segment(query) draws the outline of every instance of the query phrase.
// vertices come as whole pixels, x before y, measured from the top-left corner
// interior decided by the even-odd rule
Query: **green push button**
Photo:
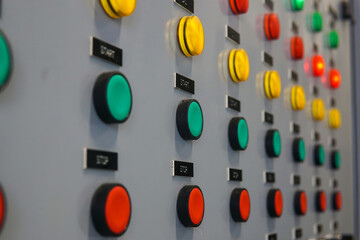
[[[322,30],[323,26],[323,21],[322,14],[318,12],[314,12],[312,15],[312,22],[310,23],[312,23],[311,27],[312,25],[312,30],[315,32],[320,32]]]
[[[339,152],[337,151],[333,151],[331,155],[331,164],[333,169],[339,169],[341,164],[341,156]]]
[[[191,103],[188,110],[188,119],[189,129],[194,138],[198,138],[201,134],[203,126],[203,118],[202,111],[200,105],[196,102],[195,101]]]
[[[292,8],[294,11],[298,11],[302,10],[304,6],[305,0],[291,0],[291,4]]]
[[[301,138],[295,138],[293,142],[293,156],[295,161],[299,162],[303,162],[305,160],[306,150],[305,143],[303,139]]]
[[[238,139],[239,145],[241,149],[246,149],[246,148],[248,144],[248,140],[249,136],[247,122],[246,123],[245,119],[241,118],[239,122],[237,132],[238,130]]]
[[[267,131],[265,139],[265,146],[266,152],[269,157],[279,157],[279,156],[281,152],[281,139],[279,131],[275,129],[271,129]]]
[[[337,48],[339,45],[339,35],[337,31],[333,30],[328,33],[328,46],[331,48]]]
[[[5,84],[9,77],[11,69],[11,53],[9,45],[4,35],[0,31],[0,87],[1,87]]]
[[[274,135],[273,136],[273,146],[274,152],[277,158],[280,155],[281,151],[281,139],[280,135],[278,131],[275,131]]]
[[[130,113],[132,104],[132,99],[131,92],[129,84],[125,78],[121,75],[116,74],[111,77],[108,84],[107,89],[106,96],[109,109],[111,114],[116,120],[121,122],[125,121],[128,117]]]
[[[314,149],[314,159],[315,165],[320,166],[324,165],[325,161],[325,151],[323,146],[319,144],[320,145],[316,145]]]

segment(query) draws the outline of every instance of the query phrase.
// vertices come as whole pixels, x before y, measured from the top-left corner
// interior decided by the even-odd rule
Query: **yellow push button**
[[[228,60],[228,64],[229,72],[231,79],[235,82],[246,81],[248,78],[250,69],[248,56],[245,50],[243,49],[234,49],[230,51]]]
[[[269,99],[274,99],[278,98],[281,94],[281,80],[280,76],[277,71],[266,71],[264,77],[264,88],[265,96]]]
[[[293,110],[296,111],[303,110],[305,107],[306,101],[306,97],[305,92],[303,87],[299,85],[298,85],[291,87],[291,105]]]
[[[132,14],[135,9],[136,5],[136,0],[100,0],[100,2],[105,12],[109,17],[114,18],[118,18],[128,16]]]
[[[319,98],[317,98],[312,101],[312,116],[315,121],[320,121],[324,119],[325,115],[325,106],[323,100]]]
[[[333,109],[330,109],[328,114],[329,126],[330,128],[335,129],[339,128],[341,125],[341,114],[339,110],[335,108],[331,108]]]
[[[184,55],[188,57],[192,56],[199,55],[202,53],[204,46],[204,33],[201,21],[200,20],[197,16],[186,16],[182,18],[181,18],[178,25],[178,40],[180,49]]]

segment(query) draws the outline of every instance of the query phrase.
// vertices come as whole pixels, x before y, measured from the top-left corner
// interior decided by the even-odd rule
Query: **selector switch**
[[[317,212],[324,212],[326,210],[327,204],[327,200],[326,195],[324,191],[317,191],[315,195],[315,207]]]
[[[325,106],[323,100],[319,98],[315,98],[317,99],[313,99],[311,108],[312,114],[312,116],[315,121],[320,121],[324,119],[326,110],[325,111]]]
[[[282,215],[283,207],[283,199],[281,191],[278,189],[270,189],[267,196],[267,206],[268,214],[272,217],[279,217]]]
[[[236,117],[232,118],[229,124],[228,131],[228,135],[230,144],[233,150],[245,150],[247,147],[249,139],[249,132],[247,123],[245,119],[241,117]]]
[[[335,169],[339,169],[341,165],[341,156],[339,151],[335,150],[333,151],[332,151],[330,156],[331,158],[331,165],[332,169],[337,170]]]
[[[203,115],[202,110],[200,105],[197,100],[191,99],[181,101],[177,108],[176,117],[176,122],[178,131],[181,137],[185,140],[195,140],[199,139],[202,133],[203,127]]]
[[[302,216],[306,214],[307,210],[307,197],[305,192],[303,191],[298,191],[295,193],[294,200],[294,205],[295,213]]]
[[[230,51],[228,60],[228,64],[229,72],[231,79],[235,82],[240,82],[245,81],[247,80],[249,76],[250,68],[248,56],[245,50],[243,49],[234,49]]]
[[[128,227],[130,221],[131,213],[131,204],[130,197],[126,189],[123,185],[114,183],[115,184],[104,184],[99,187],[94,194],[92,199],[91,206],[91,217],[95,228],[100,235],[107,237],[118,237],[125,233]]]
[[[237,15],[239,14],[243,14],[247,12],[248,10],[249,4],[249,0],[229,0],[230,7],[233,13]]]
[[[291,56],[293,60],[299,60],[303,58],[304,54],[304,44],[302,38],[298,36],[295,36],[291,38],[290,44]]]
[[[250,211],[251,207],[249,194],[248,191],[244,188],[237,188],[232,191],[230,199],[230,212],[232,217],[235,222],[246,222],[248,219],[250,215]]]
[[[93,100],[95,109],[100,119],[106,123],[121,123],[125,122],[128,118],[131,112],[132,106],[132,94],[129,82],[123,74],[119,72],[108,72],[100,75],[97,79],[94,86],[93,91]]]
[[[271,129],[267,131],[265,139],[265,146],[266,152],[269,157],[279,157],[281,152],[281,139],[279,131],[275,129]]]
[[[336,69],[331,69],[329,72],[329,84],[332,89],[336,89],[340,87],[341,83],[341,76],[340,72]]]
[[[339,44],[339,35],[337,31],[333,30],[331,30],[330,32],[329,30],[327,37],[328,35],[327,43],[329,48],[334,49],[338,48]]]
[[[3,32],[0,31],[0,88],[3,87],[8,80],[10,76],[12,67],[12,57],[11,52],[10,45],[8,41]]]
[[[301,138],[295,138],[293,141],[292,147],[292,151],[293,157],[296,162],[304,162],[306,154],[306,149],[304,140]]]
[[[340,192],[337,191],[332,194],[332,206],[333,210],[338,211],[342,209],[342,196]]]
[[[279,98],[281,94],[281,80],[280,76],[277,71],[266,71],[264,75],[264,92],[266,97],[271,100],[274,99]]]
[[[316,145],[315,144],[314,151],[314,161],[315,165],[320,166],[324,165],[325,159],[325,152],[324,147],[320,144]]]
[[[109,17],[114,18],[114,19],[131,15],[134,11],[136,6],[136,0],[100,0],[101,5],[105,12]]]
[[[314,55],[312,58],[312,71],[314,76],[316,77],[320,77],[324,75],[325,71],[325,62],[324,58],[320,55]]]
[[[292,87],[291,88],[291,106],[294,111],[299,111],[304,109],[306,104],[306,97],[305,92],[303,87],[299,85],[297,85]]]
[[[198,186],[192,185],[188,185],[183,187],[180,191],[178,195],[177,202],[177,214],[180,221],[185,227],[198,227],[201,223],[203,219],[204,212],[205,206],[203,195],[201,190]]]
[[[275,40],[279,38],[280,36],[280,31],[281,27],[280,26],[280,22],[277,14],[273,13],[269,13],[264,15],[264,27],[265,37],[269,40]]]
[[[177,34],[179,46],[181,51],[185,56],[189,57],[201,54],[203,50],[204,46],[204,33],[202,24],[200,20],[197,16],[186,16],[181,18],[178,24]]]
[[[341,114],[339,110],[335,108],[333,108],[329,110],[328,117],[328,123],[330,128],[332,129],[336,129],[340,128],[341,124]]]

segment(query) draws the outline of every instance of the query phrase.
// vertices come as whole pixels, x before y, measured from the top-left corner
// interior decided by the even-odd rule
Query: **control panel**
[[[31,239],[149,239],[165,240],[260,239],[270,240],[305,239],[354,239],[356,226],[356,203],[354,193],[356,187],[354,129],[354,82],[352,59],[354,48],[351,41],[351,5],[345,0],[177,0],[155,1],[118,0],[8,1],[0,1],[0,228],[0,239],[10,240]]]

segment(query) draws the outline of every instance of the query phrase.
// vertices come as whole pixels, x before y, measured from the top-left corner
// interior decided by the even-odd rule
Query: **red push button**
[[[268,40],[275,40],[279,38],[280,34],[280,22],[278,17],[277,14],[273,13],[269,13],[264,15],[264,29],[265,35]]]
[[[329,72],[329,84],[332,89],[336,89],[340,87],[341,83],[341,77],[340,72],[336,69],[331,69]]]
[[[312,59],[312,65],[313,75],[317,77],[322,77],[325,71],[325,62],[322,56],[320,55],[314,55]]]
[[[334,192],[332,197],[332,201],[333,209],[337,211],[342,209],[342,196],[340,192]]]
[[[283,207],[283,200],[281,191],[278,189],[270,189],[267,196],[267,208],[268,212],[271,217],[279,217],[282,215]]]
[[[230,7],[233,13],[237,15],[239,14],[243,14],[247,12],[248,10],[249,4],[249,0],[229,0]]]
[[[230,199],[230,212],[232,217],[235,222],[245,222],[248,220],[250,213],[251,204],[250,203],[250,199],[248,191],[244,188],[237,188],[232,191]]]
[[[303,58],[304,54],[304,46],[302,38],[298,36],[296,36],[291,38],[291,56],[293,60],[299,60]]]
[[[5,220],[6,208],[5,196],[2,188],[0,188],[0,231],[2,228]]]
[[[110,236],[117,237],[122,235],[126,231],[130,221],[131,211],[131,203],[129,195],[125,187],[120,184],[102,184],[96,191],[93,196],[91,206],[91,215],[94,226],[100,235],[105,236]]]
[[[324,191],[320,191],[316,192],[315,198],[315,202],[316,210],[319,212],[323,212],[325,211],[327,206],[327,202],[326,195]]]
[[[205,206],[203,195],[201,189],[197,186],[193,185],[183,186],[178,195],[177,202],[177,211],[178,217],[181,223],[186,227],[196,227],[200,225],[203,219],[204,212]]]
[[[307,197],[305,192],[303,191],[297,191],[295,194],[294,203],[295,213],[298,215],[305,215],[307,211]]]

